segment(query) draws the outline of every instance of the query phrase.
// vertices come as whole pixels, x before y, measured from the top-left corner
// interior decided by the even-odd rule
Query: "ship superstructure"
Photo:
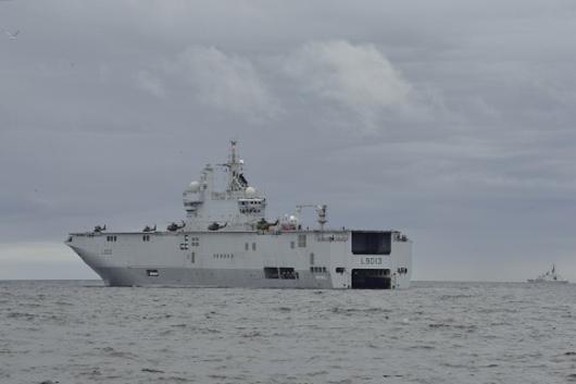
[[[184,220],[172,223],[164,230],[146,226],[142,232],[113,232],[100,225],[88,232],[70,234],[66,242],[109,286],[168,286],[290,288],[361,288],[392,289],[409,287],[412,273],[411,254],[412,242],[401,232],[393,230],[377,230],[327,229],[327,205],[304,204],[297,206],[294,214],[270,221],[266,217],[267,198],[249,183],[244,174],[244,162],[238,157],[236,141],[232,141],[228,161],[223,164],[205,166],[198,181],[191,182],[182,195],[186,216]],[[310,207],[316,211],[318,227],[314,229],[303,228],[300,216],[301,209]],[[226,175],[223,189],[217,189],[216,172]]]

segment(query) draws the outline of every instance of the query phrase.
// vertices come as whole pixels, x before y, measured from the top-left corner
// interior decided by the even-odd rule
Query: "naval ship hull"
[[[313,231],[308,230],[285,232],[264,231],[232,232],[180,232],[126,233],[92,232],[71,234],[66,243],[97,273],[108,286],[212,287],[346,289],[350,288],[369,289],[387,289],[408,288],[411,280],[411,241],[397,231]]]

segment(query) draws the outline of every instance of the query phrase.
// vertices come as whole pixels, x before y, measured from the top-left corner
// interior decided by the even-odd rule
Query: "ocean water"
[[[544,286],[515,283],[417,283],[405,291],[377,291],[133,288],[109,288],[92,281],[0,281],[0,384],[57,383],[365,383],[576,383],[576,285]]]

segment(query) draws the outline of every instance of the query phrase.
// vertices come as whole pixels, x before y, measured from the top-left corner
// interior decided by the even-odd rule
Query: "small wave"
[[[447,328],[451,327],[451,325],[442,323],[432,323],[434,324],[429,324],[429,327],[432,328]]]
[[[442,295],[437,299],[442,300],[449,300],[466,299],[476,297],[472,295],[460,294],[455,294],[453,295]]]
[[[26,320],[28,321],[36,319],[39,316],[34,314],[22,312],[11,312],[7,314],[7,318],[13,319]]]
[[[477,327],[474,325],[457,324],[437,323],[430,323],[432,324],[428,324],[429,328],[435,329],[450,328],[462,330],[472,331],[476,330]]]
[[[142,372],[153,373],[165,373],[164,371],[156,369],[150,368],[142,368],[141,370]]]
[[[74,304],[70,302],[64,301],[56,301],[55,304],[59,306],[74,306]]]
[[[132,353],[129,352],[119,351],[111,347],[105,347],[103,348],[99,348],[100,351],[105,353],[107,356],[114,357],[119,357],[134,360],[138,359],[137,358],[137,356]]]
[[[339,313],[347,315],[358,314],[377,314],[382,313],[387,314],[392,312],[392,310],[385,308],[372,307],[366,308],[349,308],[333,307],[330,311],[333,313]]]
[[[161,381],[174,382],[179,382],[183,383],[188,382],[195,382],[192,380],[184,377],[178,376],[170,376],[166,377],[159,377],[160,382]]]
[[[252,331],[247,333],[241,334],[241,337],[246,338],[253,338],[262,336],[262,333],[258,331]]]
[[[422,344],[424,345],[415,345],[408,347],[411,349],[431,350],[437,349],[435,348],[437,347],[430,345],[426,345]]]

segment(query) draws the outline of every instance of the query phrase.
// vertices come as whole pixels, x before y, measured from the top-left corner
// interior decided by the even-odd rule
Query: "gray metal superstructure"
[[[243,173],[243,161],[238,158],[236,144],[233,140],[228,161],[217,166],[207,165],[202,172],[199,181],[193,181],[182,195],[187,218],[180,223],[171,223],[165,231],[147,227],[141,232],[110,232],[104,227],[97,227],[91,232],[70,234],[66,242],[109,286],[168,286],[290,288],[371,288],[384,289],[407,288],[410,284],[412,268],[412,242],[399,231],[377,230],[326,229],[326,205],[299,205],[295,214],[271,222],[266,220],[266,197],[249,184]],[[318,229],[302,229],[299,212],[305,207],[316,209]],[[216,170],[224,170],[228,177],[224,190],[216,190],[214,179]]]

